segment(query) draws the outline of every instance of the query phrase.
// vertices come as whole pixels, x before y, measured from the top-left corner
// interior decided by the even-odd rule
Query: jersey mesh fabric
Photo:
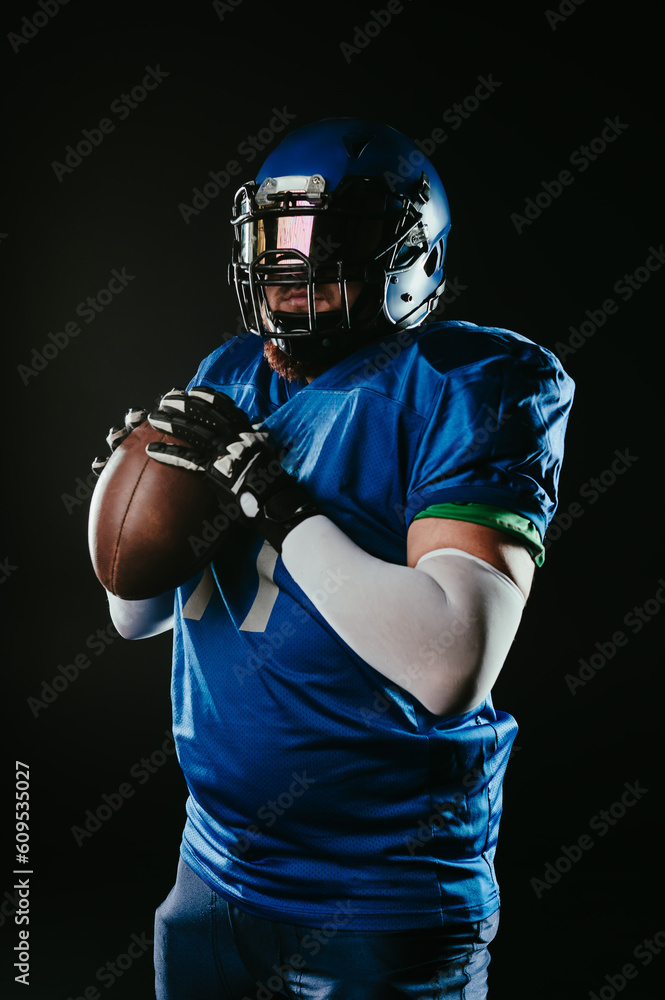
[[[510,714],[495,710],[491,698],[461,717],[438,717],[358,657],[330,628],[319,612],[326,590],[314,606],[295,583],[274,551],[248,528],[235,527],[210,567],[176,592],[172,691],[174,736],[190,794],[181,851],[184,859],[208,885],[235,905],[259,916],[309,926],[394,931],[483,919],[500,905],[494,860],[502,803],[502,780],[517,726]],[[306,486],[326,514],[359,545],[378,558],[405,565],[407,528],[413,516],[435,503],[475,501],[505,507],[530,520],[542,535],[554,511],[565,428],[573,386],[552,354],[513,332],[463,323],[429,325],[363,348],[310,383],[284,383],[265,364],[259,337],[235,338],[206,358],[191,384],[204,384],[226,392],[287,451],[282,464]],[[344,586],[342,570],[333,566],[324,587]],[[430,658],[436,652],[425,644],[418,654]]]

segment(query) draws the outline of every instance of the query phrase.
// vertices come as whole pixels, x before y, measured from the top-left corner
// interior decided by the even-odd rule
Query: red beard
[[[378,328],[375,320],[371,326],[355,334],[353,340],[335,350],[331,350],[329,357],[303,360],[297,360],[287,354],[269,339],[264,341],[264,356],[272,369],[281,377],[288,381],[311,380],[335,365],[339,361],[358,350],[366,344],[373,342],[390,335],[390,329]]]
[[[296,360],[289,356],[270,340],[265,340],[264,345],[264,356],[273,370],[281,377],[288,381],[303,381],[314,378],[321,374],[331,366],[331,361],[314,360],[308,361]]]

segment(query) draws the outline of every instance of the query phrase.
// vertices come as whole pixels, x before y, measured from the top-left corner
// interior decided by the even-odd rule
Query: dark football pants
[[[330,925],[319,930],[255,917],[235,907],[209,888],[180,858],[175,886],[156,912],[155,939],[156,1000],[358,1000],[437,1000],[444,997],[460,1000],[484,1000],[487,995],[488,946],[497,932],[499,912],[477,923],[441,928],[383,932],[349,931]]]

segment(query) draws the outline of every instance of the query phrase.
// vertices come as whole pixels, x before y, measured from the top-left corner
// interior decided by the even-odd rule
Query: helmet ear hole
[[[424,271],[427,277],[431,277],[439,267],[441,259],[441,242],[438,242],[432,249],[428,255],[423,265]]]

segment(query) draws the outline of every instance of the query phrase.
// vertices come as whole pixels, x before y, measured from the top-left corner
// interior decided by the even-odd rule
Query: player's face
[[[298,286],[267,286],[265,290],[268,305],[272,312],[277,310],[292,313],[307,313],[308,309],[307,285],[303,284]],[[325,284],[319,283],[315,284],[314,298],[315,312],[323,312],[341,310],[342,306],[340,289],[337,283],[330,282]],[[347,281],[347,294],[349,309],[354,304],[364,284],[362,281]]]
[[[264,344],[264,354],[271,368],[282,377],[288,380],[304,379],[309,382],[330,367],[331,362],[322,359],[309,361],[297,360],[288,355],[267,338]],[[265,294],[268,306],[272,312],[308,313],[307,284],[287,286],[265,286]],[[337,282],[316,282],[314,290],[314,306],[317,313],[342,309],[341,293]],[[366,282],[349,280],[345,283],[349,309],[354,305]],[[366,329],[374,327],[377,323],[375,318],[367,323]],[[366,307],[366,311],[371,312],[371,308]]]

